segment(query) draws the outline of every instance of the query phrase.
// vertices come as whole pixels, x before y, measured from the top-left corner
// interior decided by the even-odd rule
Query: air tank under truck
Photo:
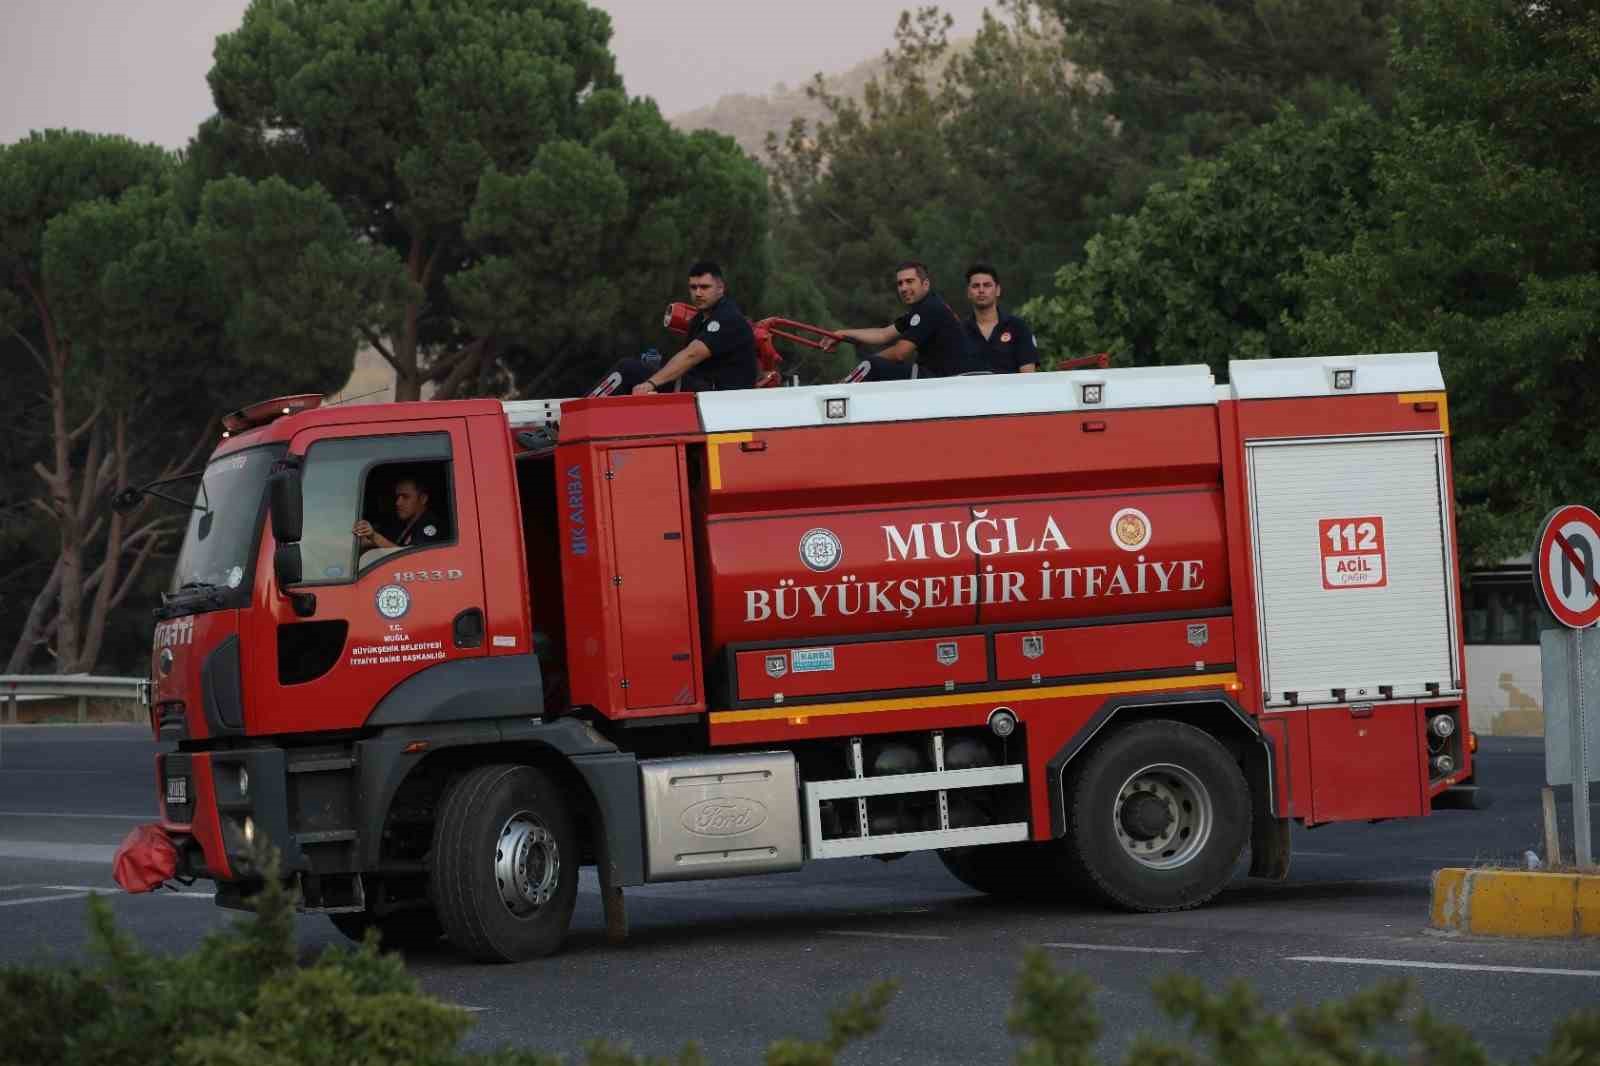
[[[791,871],[812,860],[936,851],[954,877],[987,894],[1095,901],[1138,912],[1191,908],[1225,889],[1247,845],[1253,877],[1287,874],[1290,825],[1406,817],[1478,802],[1465,697],[1446,398],[1434,354],[1237,362],[1221,387],[1204,367],[1105,370],[641,397],[320,407],[313,396],[270,401],[234,413],[207,471],[155,642],[153,728],[175,748],[157,760],[163,816],[118,857],[123,882],[138,889],[175,875],[212,879],[223,905],[240,905],[261,883],[267,844],[304,903],[354,936],[375,925],[392,945],[446,937],[479,959],[516,961],[558,949],[572,913],[581,865],[595,865],[610,932],[621,938],[628,885]],[[360,519],[412,530],[377,548],[350,533]]]

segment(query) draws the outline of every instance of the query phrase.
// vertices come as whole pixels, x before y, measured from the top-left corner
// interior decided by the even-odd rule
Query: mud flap
[[[626,941],[628,933],[628,924],[622,886],[615,883],[615,872],[613,864],[609,859],[605,831],[600,820],[596,818],[593,844],[608,944],[619,945]]]
[[[1251,861],[1249,875],[1253,877],[1277,880],[1285,880],[1290,869],[1291,853],[1290,820],[1285,818],[1276,818],[1261,804],[1256,806],[1253,817],[1250,847]]]

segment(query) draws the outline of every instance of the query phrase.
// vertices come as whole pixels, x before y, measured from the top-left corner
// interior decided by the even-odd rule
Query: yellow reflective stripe
[[[798,724],[811,717],[875,713],[899,710],[928,709],[982,703],[1013,703],[1055,698],[1165,691],[1206,687],[1232,688],[1238,684],[1237,673],[1195,674],[1137,680],[959,694],[858,701],[854,702],[714,712],[710,715],[711,725],[727,725],[787,718]]]
[[[722,489],[722,479],[718,446],[725,443],[740,443],[753,440],[753,434],[749,432],[729,433],[711,434],[707,436],[708,470],[711,490],[716,491]]]
[[[1442,392],[1413,393],[1398,394],[1398,402],[1403,404],[1425,402],[1433,402],[1437,404],[1440,422],[1440,431],[1446,436],[1450,435],[1446,394]]]

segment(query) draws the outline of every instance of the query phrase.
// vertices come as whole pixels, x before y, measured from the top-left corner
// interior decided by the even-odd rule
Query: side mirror
[[[291,591],[303,580],[301,551],[299,543],[279,543],[274,550],[273,563],[275,580],[280,594],[288,598],[296,615],[300,617],[309,617],[314,614],[317,600],[313,594]]]
[[[303,579],[301,551],[298,543],[280,543],[275,548],[273,560],[275,578],[280,589],[285,591],[300,583]]]
[[[302,469],[298,460],[285,458],[277,463],[268,478],[270,519],[274,540],[281,546],[299,543],[302,537],[303,523]],[[297,576],[299,571],[298,552],[295,563]]]

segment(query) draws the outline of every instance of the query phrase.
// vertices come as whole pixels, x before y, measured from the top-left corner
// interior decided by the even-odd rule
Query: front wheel
[[[1250,789],[1238,764],[1221,742],[1198,728],[1175,721],[1145,721],[1121,730],[1087,753],[1066,781],[1070,823],[1062,854],[1073,879],[1112,905],[1143,912],[1180,910],[1200,905],[1213,897],[1229,882],[1250,833]]]
[[[580,857],[574,821],[553,779],[543,771],[529,766],[495,765],[473,769],[455,782],[445,795],[436,823],[430,876],[433,896],[446,935],[455,945],[481,961],[514,962],[553,954],[562,945],[575,905]]]

